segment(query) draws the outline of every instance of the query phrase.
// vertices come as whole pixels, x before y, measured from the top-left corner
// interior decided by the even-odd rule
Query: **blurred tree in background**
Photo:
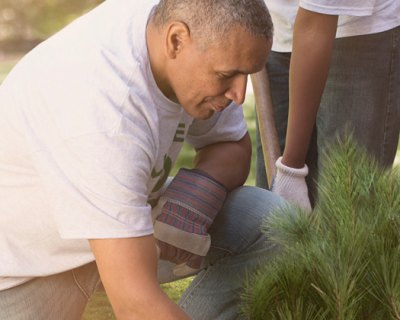
[[[60,29],[74,19],[102,2],[104,0],[0,0],[0,51],[23,51],[28,49],[46,38]]]

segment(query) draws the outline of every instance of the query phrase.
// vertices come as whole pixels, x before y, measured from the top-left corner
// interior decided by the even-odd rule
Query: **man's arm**
[[[251,142],[248,132],[241,140],[235,142],[224,142],[212,144],[198,150],[195,159],[195,167],[206,172],[215,179],[225,186],[225,188],[229,191],[243,184],[246,180],[249,174],[251,158]]]
[[[304,166],[305,160],[322,94],[324,89],[329,69],[337,25],[338,16],[320,14],[299,8],[294,27],[293,38],[293,49],[290,66],[289,87],[289,115],[285,149],[282,160],[282,163],[289,167],[300,168]]]
[[[161,289],[157,281],[157,260],[154,237],[151,235],[134,238],[108,239],[89,240],[93,252],[96,258],[96,262],[99,270],[102,281],[117,318],[122,320],[127,319],[154,320],[158,319],[162,320],[171,319],[190,319],[176,304],[167,297]]]
[[[242,185],[245,181],[249,171],[251,155],[251,145],[249,136],[247,132],[242,139],[236,142],[222,142],[209,145],[197,150],[195,161],[196,170],[181,169],[170,183],[159,201],[157,208],[161,209],[155,223],[155,234],[160,251],[161,259],[168,260],[177,264],[173,271],[178,276],[188,275],[198,272],[211,245],[211,240],[207,230],[222,207],[228,191]]]

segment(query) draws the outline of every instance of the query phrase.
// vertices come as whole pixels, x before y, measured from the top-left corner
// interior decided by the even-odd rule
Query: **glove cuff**
[[[196,223],[207,226],[211,224],[217,214],[221,209],[227,195],[226,188],[220,183],[201,170],[195,169],[190,170],[182,168],[178,172],[177,174],[161,197],[162,199],[166,199],[170,206],[176,205],[188,210],[188,215],[184,214],[183,219],[190,221],[195,218],[190,216],[190,212],[194,212],[200,219],[195,219]],[[195,230],[186,230],[186,231],[200,233]],[[167,209],[174,211],[173,207]]]
[[[211,238],[209,234],[202,235],[193,233],[189,233],[159,221],[156,221],[154,228],[154,232],[156,239],[157,239],[173,246],[184,250],[200,256],[206,256],[211,244]]]
[[[190,172],[199,176],[201,176],[205,179],[208,179],[211,184],[211,182],[214,184],[225,191],[226,193],[227,191],[226,187],[210,175],[206,172],[200,169],[196,168],[190,169],[182,168],[178,171],[185,171]]]
[[[279,157],[276,162],[275,164],[278,171],[282,172],[284,175],[292,177],[296,177],[303,178],[307,176],[308,174],[308,168],[306,164],[305,164],[303,168],[295,168],[289,167],[285,165],[281,162],[282,158],[283,157]]]

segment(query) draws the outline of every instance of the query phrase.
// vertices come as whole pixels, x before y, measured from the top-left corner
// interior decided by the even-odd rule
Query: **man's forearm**
[[[118,319],[130,319],[151,320],[180,319],[185,320],[190,318],[173,302],[169,299],[161,289],[157,281],[156,271],[157,265],[157,258],[155,246],[155,241],[152,235],[142,237],[132,238],[89,240],[93,252],[96,258],[96,261],[103,284],[114,311]]]
[[[251,158],[251,143],[249,135],[247,133],[240,141],[234,142],[223,142],[210,145],[198,150],[195,160],[195,167],[206,172],[226,187],[228,191],[242,185],[246,180],[249,174]]]
[[[295,23],[293,37],[293,49],[290,66],[289,87],[289,116],[285,150],[281,162],[290,167],[299,168],[303,167],[308,149],[316,117],[325,85],[329,69],[337,25],[337,16],[324,15],[316,13],[300,8]]]

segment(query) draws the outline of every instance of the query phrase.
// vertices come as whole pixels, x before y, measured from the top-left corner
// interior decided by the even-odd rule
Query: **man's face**
[[[211,45],[202,50],[193,40],[185,43],[184,48],[177,56],[170,70],[169,82],[176,99],[182,106],[188,114],[195,118],[206,119],[225,108],[233,101],[237,104],[242,104],[245,98],[247,76],[262,69],[266,62],[272,43],[264,38],[252,36],[241,28],[237,26],[226,39],[222,39],[220,43]]]

